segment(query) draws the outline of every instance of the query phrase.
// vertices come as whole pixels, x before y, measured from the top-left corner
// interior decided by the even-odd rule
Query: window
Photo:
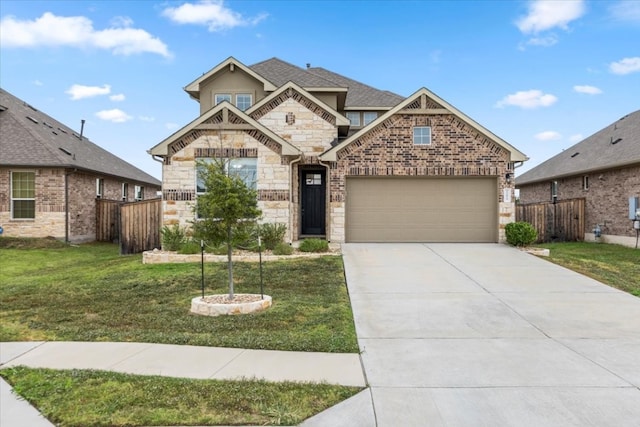
[[[558,182],[556,181],[552,181],[551,184],[551,198],[554,203],[557,199],[558,195]]]
[[[377,119],[378,115],[376,112],[364,112],[363,115],[363,125],[365,125],[365,126]]]
[[[584,176],[583,177],[583,190],[588,190],[589,188],[589,177],[590,176],[586,175]]]
[[[104,192],[104,179],[100,178],[97,178],[96,181],[96,196],[97,198],[101,198],[103,196]]]
[[[233,158],[231,159],[222,159],[225,163],[225,171],[230,175],[234,174],[240,177],[248,188],[256,190],[257,186],[257,158]],[[206,193],[205,183],[201,175],[203,170],[202,166],[198,166],[196,177],[196,194],[202,194]],[[207,159],[198,159],[210,164],[213,160],[209,158]]]
[[[346,112],[346,116],[348,120],[349,119],[351,126],[360,126],[360,113],[358,112]]]
[[[128,197],[128,183],[122,183],[122,199],[123,201],[127,201]]]
[[[35,172],[12,172],[11,177],[11,205],[12,219],[35,219]]]
[[[216,105],[224,101],[232,102],[231,101],[231,94],[215,94],[214,99],[214,104]]]
[[[135,188],[135,190],[134,197],[136,201],[140,201],[144,199],[144,188],[145,187],[136,185]]]
[[[252,103],[252,95],[250,94],[237,94],[236,97],[236,106],[242,111],[244,111],[250,107],[251,107]]]
[[[426,126],[422,127],[413,127],[413,143],[416,145],[431,145],[431,127]]]

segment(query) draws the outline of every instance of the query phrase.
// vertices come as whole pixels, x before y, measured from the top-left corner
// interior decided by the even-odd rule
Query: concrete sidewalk
[[[364,387],[366,383],[358,354],[316,353],[205,347],[140,343],[65,342],[0,342],[0,364],[2,368],[21,365],[25,366],[58,369],[89,369],[111,371],[141,375],[155,375],[186,378],[227,380],[246,378],[256,378],[274,381],[323,382],[342,385]],[[35,409],[15,396],[6,382],[1,381],[0,408],[1,406],[0,425],[9,427],[34,426],[52,426]]]

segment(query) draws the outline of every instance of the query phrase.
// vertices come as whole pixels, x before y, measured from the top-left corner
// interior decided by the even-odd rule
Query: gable
[[[503,140],[425,88],[422,88],[404,101],[393,108],[365,127],[326,152],[320,155],[320,160],[335,161],[344,156],[341,152],[348,149],[352,144],[361,145],[364,137],[371,132],[378,132],[389,127],[393,117],[397,115],[418,116],[449,116],[455,126],[463,129],[482,145],[498,147],[505,150],[509,155],[511,162],[526,161],[528,157]],[[408,132],[412,129],[404,129]]]
[[[232,105],[227,102],[223,102],[187,125],[149,150],[149,154],[166,158],[165,162],[169,161],[170,157],[201,137],[209,135],[214,135],[224,130],[239,130],[245,132],[264,145],[282,155],[298,155],[300,151],[283,139]]]

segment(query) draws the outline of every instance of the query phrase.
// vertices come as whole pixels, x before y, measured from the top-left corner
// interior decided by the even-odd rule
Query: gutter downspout
[[[294,184],[293,167],[292,169],[293,164],[301,161],[303,155],[301,154],[296,158],[289,162],[290,173],[289,196],[289,218],[290,244],[293,245],[293,182]]]
[[[318,157],[318,163],[326,168],[325,182],[326,186],[325,195],[325,224],[326,228],[325,232],[326,236],[330,237],[326,239],[329,243],[332,240],[330,240],[332,225],[330,207],[330,194],[331,190],[330,185],[330,165],[323,163]]]

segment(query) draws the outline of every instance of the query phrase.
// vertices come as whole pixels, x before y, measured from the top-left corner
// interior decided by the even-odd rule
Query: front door
[[[324,170],[302,170],[300,178],[301,186],[301,235],[308,235],[325,236],[326,205],[326,175]]]

